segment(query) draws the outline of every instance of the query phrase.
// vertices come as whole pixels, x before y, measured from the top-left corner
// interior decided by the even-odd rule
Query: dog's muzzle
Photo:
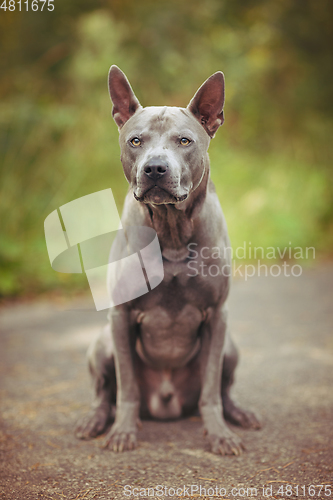
[[[153,156],[143,165],[134,194],[135,199],[141,202],[162,204],[169,203],[177,203],[186,199],[188,195],[187,191],[185,192],[176,187],[179,183],[179,180],[170,167],[167,161],[160,156]]]

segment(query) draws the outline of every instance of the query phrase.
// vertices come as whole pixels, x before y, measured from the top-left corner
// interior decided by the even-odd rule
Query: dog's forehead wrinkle
[[[165,107],[147,107],[142,110],[142,116],[147,120],[147,124],[152,130],[156,130],[156,127],[162,127],[166,130],[170,129],[171,127],[179,124],[179,120],[183,121],[183,115],[179,108],[173,107],[163,106]]]
[[[156,135],[164,136],[164,140],[170,140],[176,137],[188,137],[192,139],[203,135],[203,129],[197,120],[193,120],[193,116],[187,109],[169,106],[151,106],[139,109],[135,114],[125,125],[120,135],[126,136],[128,141],[135,135],[147,139],[156,140]],[[127,127],[128,123],[132,127]],[[127,137],[128,133],[131,136]]]

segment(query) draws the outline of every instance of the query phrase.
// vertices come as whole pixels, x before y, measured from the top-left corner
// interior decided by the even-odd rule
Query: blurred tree
[[[292,134],[297,142],[302,135],[315,135],[320,144],[323,129],[327,130],[327,120],[331,121],[333,112],[333,61],[331,49],[333,42],[333,3],[329,0],[314,2],[310,0],[235,0],[231,2],[216,0],[184,0],[180,2],[173,0],[145,0],[138,3],[131,0],[58,0],[54,12],[3,12],[0,17],[0,42],[2,46],[0,95],[4,96],[15,92],[30,93],[40,99],[52,95],[63,96],[68,86],[68,79],[64,77],[63,69],[77,49],[77,22],[82,14],[103,8],[121,25],[122,35],[118,42],[122,55],[122,66],[132,71],[132,81],[145,101],[161,103],[167,94],[177,104],[214,69],[223,69],[227,74],[228,105],[232,124],[239,129],[238,139],[245,143],[268,148],[285,146]]]
[[[0,99],[0,163],[1,185],[0,208],[3,234],[0,240],[1,294],[53,287],[57,281],[47,261],[42,226],[43,219],[50,211],[69,200],[108,185],[111,173],[117,201],[121,200],[125,187],[119,163],[116,128],[110,121],[110,103],[107,96],[106,77],[110,64],[117,64],[127,73],[142,105],[186,105],[196,88],[214,71],[223,70],[226,76],[226,124],[218,142],[212,142],[211,155],[220,161],[227,157],[222,173],[217,172],[218,185],[236,235],[241,219],[250,233],[279,245],[294,234],[300,245],[316,238],[322,248],[332,248],[333,206],[332,159],[333,108],[332,87],[333,3],[329,0],[312,1],[308,0],[198,0],[141,0],[55,0],[55,11],[32,12],[0,11]],[[223,180],[229,177],[233,190],[223,190]]]

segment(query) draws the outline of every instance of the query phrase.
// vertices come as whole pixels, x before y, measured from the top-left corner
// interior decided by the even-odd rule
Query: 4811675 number
[[[16,11],[14,10],[23,11],[41,11],[45,10],[52,11],[54,10],[54,0],[3,0],[0,6],[0,10],[1,9],[5,11]]]

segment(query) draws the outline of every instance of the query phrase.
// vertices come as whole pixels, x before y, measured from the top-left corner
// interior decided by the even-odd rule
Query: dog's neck
[[[193,236],[195,229],[195,221],[198,217],[205,201],[209,176],[209,168],[207,168],[200,184],[189,196],[185,201],[177,204],[170,204],[160,205],[148,204],[147,207],[150,217],[152,226],[155,230],[158,236],[162,251],[163,257],[171,261],[179,261],[184,260],[188,257],[189,253],[187,246]]]

